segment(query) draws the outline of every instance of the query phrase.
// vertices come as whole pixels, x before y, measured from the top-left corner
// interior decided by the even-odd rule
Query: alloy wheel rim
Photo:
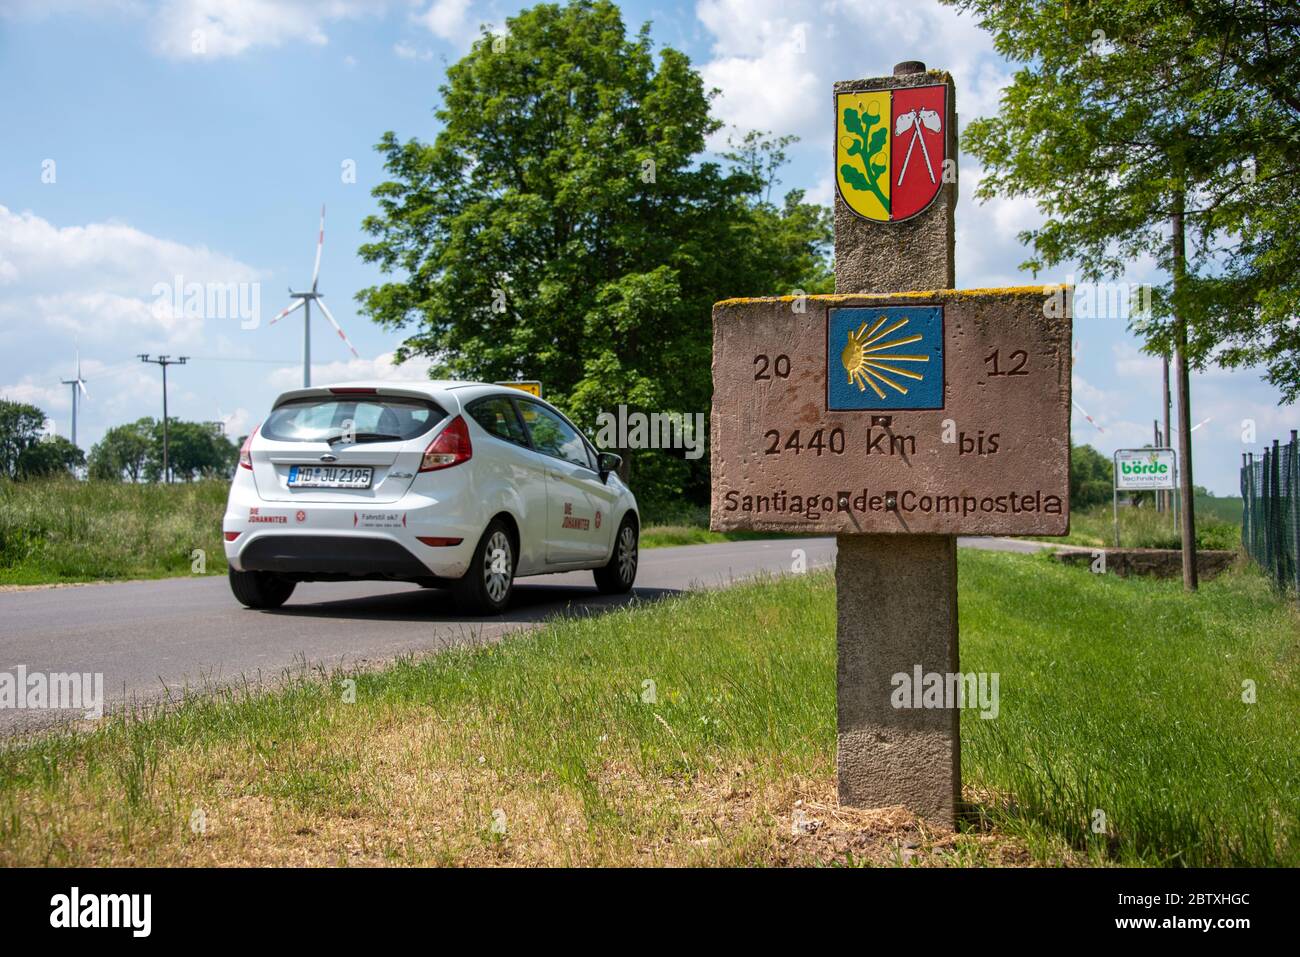
[[[512,566],[510,542],[503,532],[497,531],[489,540],[484,559],[484,578],[487,594],[494,603],[500,603],[505,597],[509,589],[511,576],[509,570]],[[499,552],[503,555],[506,571],[496,570],[494,559]]]
[[[623,582],[629,582],[633,580],[637,562],[637,547],[634,531],[631,526],[625,526],[620,534],[619,545],[619,560],[618,564],[620,576]]]

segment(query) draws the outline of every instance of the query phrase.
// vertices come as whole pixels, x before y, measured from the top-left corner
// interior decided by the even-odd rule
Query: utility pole
[[[1162,357],[1163,373],[1163,414],[1162,437],[1166,446],[1173,447],[1172,437],[1170,429],[1171,400],[1170,389],[1170,369],[1168,353]],[[1158,493],[1162,497],[1163,509],[1170,509],[1172,505],[1172,494],[1166,490]]]
[[[168,356],[162,355],[152,359],[148,354],[140,354],[140,361],[160,365],[162,372],[163,400],[163,476],[164,482],[170,484],[171,478],[169,459],[169,441],[167,391],[167,366],[172,365],[184,365],[187,361],[188,357],[183,356],[173,359]]]
[[[1153,448],[1162,448],[1162,437],[1160,431],[1160,425],[1158,420],[1153,420]],[[1155,500],[1154,505],[1156,512],[1159,513],[1163,511],[1163,499],[1161,490],[1156,490],[1154,493]]]

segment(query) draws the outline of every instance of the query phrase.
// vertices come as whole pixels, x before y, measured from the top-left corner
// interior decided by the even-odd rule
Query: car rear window
[[[261,428],[261,434],[271,440],[309,442],[352,441],[358,443],[409,440],[426,433],[448,414],[433,401],[415,398],[376,396],[321,396],[290,400],[275,408]]]

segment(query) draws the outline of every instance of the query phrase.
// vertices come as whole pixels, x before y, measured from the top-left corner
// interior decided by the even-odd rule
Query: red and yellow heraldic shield
[[[910,219],[930,206],[942,186],[948,136],[947,89],[945,84],[888,90],[841,93],[836,96],[836,180],[840,195],[852,211],[871,221],[894,222]]]

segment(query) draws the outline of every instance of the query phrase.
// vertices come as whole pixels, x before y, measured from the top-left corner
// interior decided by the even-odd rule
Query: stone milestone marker
[[[954,89],[949,75],[902,63],[903,76],[836,83],[836,295],[726,300],[714,305],[711,528],[837,534],[837,767],[840,802],[860,808],[900,804],[936,822],[955,823],[961,795],[958,709],[914,706],[921,697],[899,696],[894,675],[957,675],[956,534],[1065,534],[1068,530],[1070,323],[1053,305],[1069,293],[1054,286],[960,291],[952,289],[956,190]]]

